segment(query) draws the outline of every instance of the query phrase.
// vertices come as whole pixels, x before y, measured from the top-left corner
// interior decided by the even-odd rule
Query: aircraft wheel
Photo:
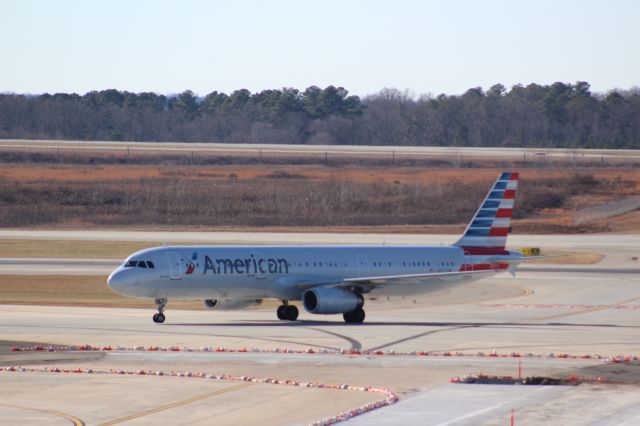
[[[287,316],[286,309],[287,311],[287,306],[283,305],[280,305],[277,309],[277,316],[279,320],[287,320]]]
[[[163,323],[165,320],[165,316],[163,313],[167,303],[167,299],[163,298],[156,298],[155,301],[158,311],[158,313],[154,314],[153,319],[154,323]]]
[[[294,321],[298,319],[299,312],[297,307],[293,305],[290,305],[286,307],[286,319],[290,321]]]
[[[348,323],[361,323],[364,321],[365,317],[365,312],[362,308],[358,308],[354,310],[349,312],[345,312],[343,315],[344,321]]]

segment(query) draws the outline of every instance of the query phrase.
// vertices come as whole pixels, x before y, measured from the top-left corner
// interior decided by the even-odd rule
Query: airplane
[[[450,246],[368,246],[364,245],[284,246],[164,246],[145,249],[129,256],[108,278],[108,286],[116,293],[130,297],[154,299],[158,311],[153,317],[154,323],[164,323],[167,300],[203,300],[207,308],[217,310],[243,309],[260,304],[266,298],[281,300],[276,313],[279,320],[297,321],[299,310],[291,301],[300,301],[307,312],[313,314],[342,314],[346,323],[361,323],[365,320],[364,302],[369,300],[417,296],[508,271],[514,275],[519,262],[533,258],[505,249],[519,177],[517,172],[502,172],[494,183],[462,236]]]

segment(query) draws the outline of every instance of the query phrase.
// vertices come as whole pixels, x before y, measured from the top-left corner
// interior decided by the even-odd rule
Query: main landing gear
[[[364,321],[365,317],[365,311],[361,308],[363,307],[359,307],[349,312],[345,312],[343,315],[344,321],[348,323],[361,323]]]
[[[167,299],[163,298],[158,298],[154,300],[158,310],[158,313],[154,314],[153,317],[153,321],[156,323],[163,323],[165,320],[165,316],[163,312],[165,307],[167,303]]]
[[[277,316],[279,320],[286,320],[293,321],[297,320],[299,313],[298,308],[293,305],[289,305],[288,301],[282,301],[284,303],[277,308]]]

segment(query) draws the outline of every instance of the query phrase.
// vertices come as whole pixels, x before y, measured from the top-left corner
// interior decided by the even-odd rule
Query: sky
[[[28,93],[83,92],[113,88],[137,92],[178,93],[189,89],[202,96],[213,91],[229,92],[244,88],[254,92],[266,89],[342,86],[355,95],[365,96],[387,88],[406,89],[413,95],[461,94],[471,87],[487,88],[499,82],[508,88],[516,84],[588,81],[594,93],[640,86],[640,1],[632,0],[458,0],[424,1],[331,0],[315,1],[293,0],[178,1],[116,0],[0,0],[0,92]]]

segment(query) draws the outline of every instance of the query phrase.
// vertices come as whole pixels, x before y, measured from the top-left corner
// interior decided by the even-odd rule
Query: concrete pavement
[[[640,375],[635,364],[611,364],[592,356],[640,355],[640,327],[637,322],[640,305],[640,280],[632,255],[640,239],[637,235],[515,236],[513,244],[532,243],[551,249],[582,250],[607,254],[597,265],[531,265],[514,277],[504,274],[421,299],[368,304],[365,324],[349,326],[336,316],[316,316],[303,312],[295,323],[277,321],[274,310],[265,308],[233,312],[183,311],[167,306],[167,321],[161,325],[152,323],[153,303],[146,309],[133,309],[0,305],[0,340],[38,342],[49,344],[123,347],[150,346],[189,348],[256,348],[256,352],[194,352],[112,351],[103,353],[67,352],[0,352],[0,366],[58,367],[67,369],[181,371],[285,379],[307,382],[389,388],[398,393],[401,402],[352,421],[356,424],[399,424],[409,420],[422,424],[508,424],[511,408],[516,412],[516,424],[562,423],[635,424],[640,418]],[[4,371],[0,373],[0,416],[27,424],[70,424],[72,417],[88,424],[150,424],[160,422],[179,424],[241,423],[248,424],[303,424],[323,419],[376,400],[379,396],[359,392],[257,384],[238,387],[233,383],[152,376],[21,373]],[[525,375],[602,377],[615,383],[553,388],[449,384],[449,378],[469,374],[516,375],[519,362]],[[340,355],[332,352],[342,350],[444,354],[453,356]],[[351,242],[371,241],[382,236],[345,236]],[[476,356],[480,354],[530,354],[524,358]],[[57,266],[69,260],[41,259],[43,267]],[[280,237],[259,234],[249,237],[272,241]],[[304,351],[312,349],[316,354],[283,353],[284,349]],[[102,267],[105,260],[87,261],[87,267]],[[333,236],[310,234],[313,239],[328,241]],[[592,358],[563,358],[562,353]],[[95,234],[79,234],[72,237],[94,238]],[[399,242],[414,236],[395,236]],[[22,266],[36,260],[22,258]]]

